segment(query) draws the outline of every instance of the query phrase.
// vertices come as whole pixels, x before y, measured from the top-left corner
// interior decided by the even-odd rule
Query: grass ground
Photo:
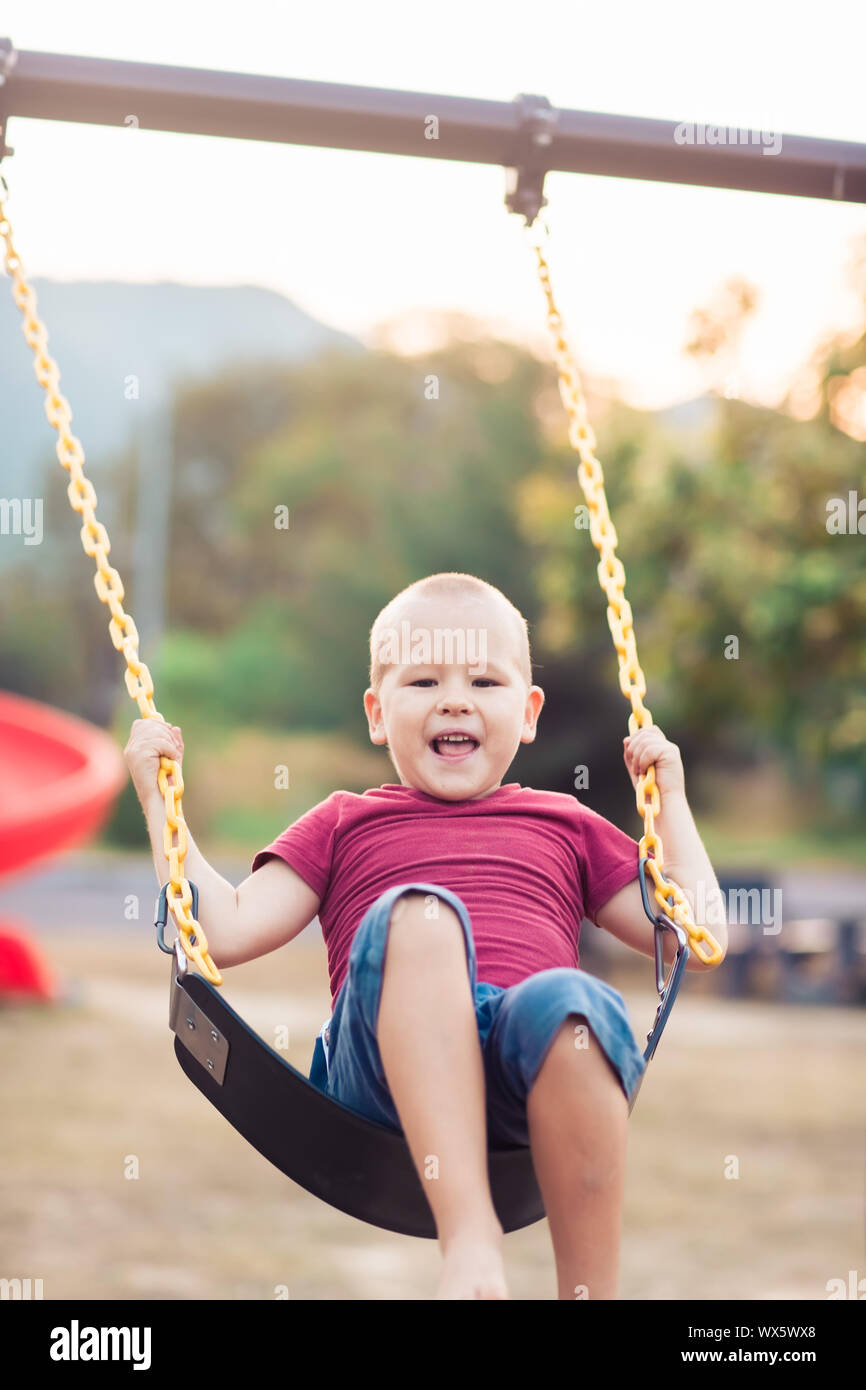
[[[283,1284],[293,1300],[427,1300],[435,1288],[439,1258],[435,1244],[371,1229],[329,1208],[283,1177],[233,1132],[184,1077],[174,1058],[167,1024],[168,961],[139,942],[99,934],[73,940],[58,933],[46,938],[60,974],[81,983],[79,1007],[0,1010],[2,1136],[0,1140],[0,1243],[3,1277],[42,1278],[45,1299],[272,1299]],[[623,1300],[825,1299],[827,1280],[866,1274],[863,1244],[864,1196],[863,1096],[866,1092],[866,1012],[730,1001],[703,992],[681,996],[632,1116],[620,1288]],[[307,1071],[315,1032],[330,1011],[324,951],[298,945],[226,973],[226,995],[266,1038],[280,1022],[290,1027],[289,1061]],[[511,1296],[532,1301],[556,1296],[547,1222],[505,1237]],[[622,982],[637,1037],[643,1036],[653,1014],[653,997]]]

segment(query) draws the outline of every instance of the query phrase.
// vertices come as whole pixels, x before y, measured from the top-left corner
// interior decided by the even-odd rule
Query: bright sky
[[[15,119],[8,133],[17,155],[4,166],[18,251],[32,276],[261,285],[281,292],[315,317],[373,343],[377,326],[415,309],[457,310],[486,320],[495,331],[548,351],[543,300],[519,219],[503,209],[504,173],[497,167]],[[669,0],[549,0],[541,6],[505,0],[440,0],[428,6],[399,0],[328,0],[320,6],[271,0],[149,0],[146,5],[117,4],[115,0],[6,0],[0,25],[18,48],[508,100],[520,92],[544,93],[557,106],[866,142],[863,59],[866,48],[866,8],[857,0],[793,6],[786,0],[728,0],[722,5],[690,5]],[[745,276],[759,288],[761,305],[736,362],[737,395],[774,405],[826,333],[863,329],[863,309],[848,280],[854,248],[866,235],[866,207],[815,200],[554,173],[546,181],[552,278],[583,371],[615,383],[634,405],[661,406],[691,397],[718,380],[718,369],[695,366],[682,355],[691,308],[708,302],[729,275]]]

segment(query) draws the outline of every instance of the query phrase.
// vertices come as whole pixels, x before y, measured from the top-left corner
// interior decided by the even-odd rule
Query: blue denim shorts
[[[476,957],[468,911],[458,896],[443,887],[426,883],[407,883],[386,890],[367,911],[353,940],[347,974],[335,1001],[333,1014],[318,1037],[309,1079],[331,1097],[365,1117],[401,1132],[401,1124],[387,1084],[377,1040],[377,1024],[390,915],[397,898],[409,892],[434,895],[453,908],[464,929],[468,977],[473,994],[486,1083],[488,1141],[492,1147],[529,1146],[526,1099],[560,1026],[572,1014],[579,1014],[590,1026],[630,1101],[646,1065],[634,1037],[622,996],[607,983],[579,969],[563,967],[540,971],[508,989],[476,980]]]

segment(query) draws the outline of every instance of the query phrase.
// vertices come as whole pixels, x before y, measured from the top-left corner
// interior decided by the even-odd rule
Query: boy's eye
[[[434,678],[420,678],[409,683],[412,685],[423,686],[435,683]],[[473,684],[490,685],[496,685],[500,683],[489,678],[474,678]]]

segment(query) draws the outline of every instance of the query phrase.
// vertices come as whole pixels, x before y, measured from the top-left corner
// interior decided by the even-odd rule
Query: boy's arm
[[[721,891],[686,798],[682,765],[678,748],[666,740],[658,727],[654,725],[640,730],[626,742],[626,761],[634,784],[651,763],[655,763],[662,810],[655,816],[655,827],[664,849],[663,874],[680,886],[689,905],[695,925],[707,927],[725,954],[728,943],[726,916]],[[635,879],[618,892],[596,912],[595,922],[643,954],[653,956],[655,928],[644,912],[639,880]],[[675,948],[673,934],[663,932],[664,960],[668,963],[673,959]],[[692,947],[686,969],[696,971],[716,968],[703,963]],[[655,905],[652,879],[648,877],[651,905]]]
[[[196,884],[199,894],[199,920],[207,939],[209,952],[216,966],[221,970],[270,952],[299,934],[316,916],[321,901],[312,888],[283,859],[271,858],[236,889],[211,866],[198,849],[187,825],[187,850],[183,865],[184,877]],[[166,806],[157,786],[143,803],[160,887],[169,879],[169,864],[162,845]]]

